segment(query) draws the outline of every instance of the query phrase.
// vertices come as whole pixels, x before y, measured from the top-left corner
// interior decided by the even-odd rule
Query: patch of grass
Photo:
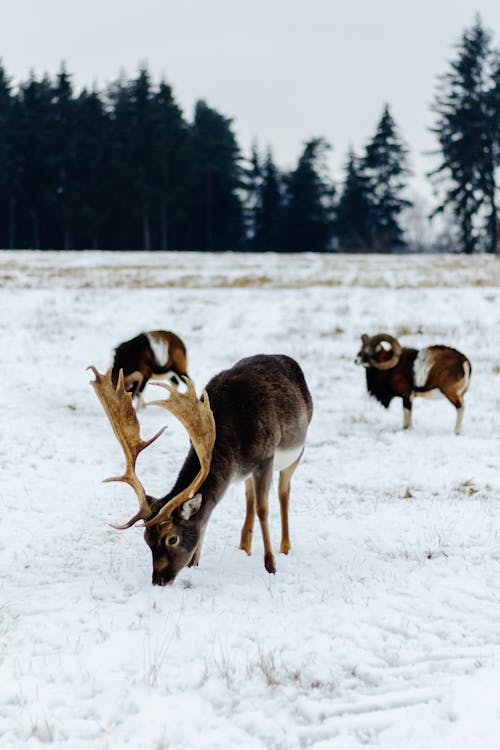
[[[472,496],[480,491],[474,486],[472,478],[468,480],[464,481],[457,486],[457,491],[468,496]]]
[[[422,325],[418,325],[417,327],[412,327],[407,325],[403,325],[395,328],[395,334],[396,338],[402,337],[404,336],[421,335],[425,334]]]
[[[345,329],[339,326],[336,326],[336,327],[328,331],[324,331],[319,334],[321,338],[329,338],[339,336],[344,334],[345,333]]]
[[[217,286],[221,288],[240,288],[255,287],[259,288],[261,287],[273,285],[273,279],[267,275],[253,276],[247,275],[245,276],[237,277],[233,279],[224,279],[224,278],[216,280]]]

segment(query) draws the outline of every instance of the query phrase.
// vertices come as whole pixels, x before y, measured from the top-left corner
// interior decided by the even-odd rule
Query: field
[[[237,255],[106,253],[20,253],[0,252],[2,371],[4,389],[0,443],[0,745],[2,749],[129,750],[349,750],[372,747],[389,750],[492,750],[500,747],[500,467],[500,262],[495,258]],[[264,572],[260,534],[250,558],[238,549],[244,506],[244,485],[232,485],[210,519],[199,569],[185,569],[171,588],[152,587],[150,554],[138,528],[118,532],[108,524],[123,521],[137,511],[134,493],[125,486],[100,483],[123,466],[120,450],[89,382],[88,364],[106,370],[115,345],[143,330],[174,329],[187,343],[190,372],[199,390],[214,373],[255,352],[287,352],[301,363],[313,396],[315,411],[303,460],[293,479],[290,509],[292,552],[277,556],[277,576]],[[362,369],[354,365],[361,333],[392,332],[406,345],[449,344],[469,355],[473,368],[461,437],[453,434],[455,411],[446,401],[416,401],[413,431],[401,431],[402,403],[394,401],[388,412],[367,396]],[[167,412],[152,405],[139,413],[145,438],[167,423],[166,433],[139,459],[138,473],[149,493],[159,496],[171,487],[188,446],[185,432]],[[280,543],[276,481],[271,496],[271,529],[275,553]],[[149,385],[145,396],[158,396]]]

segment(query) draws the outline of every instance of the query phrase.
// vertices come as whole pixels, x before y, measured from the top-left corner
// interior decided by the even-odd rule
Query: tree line
[[[406,249],[405,217],[412,204],[405,193],[409,176],[408,152],[387,103],[362,153],[349,152],[341,185],[335,186],[328,171],[328,142],[322,137],[308,139],[294,169],[286,173],[277,166],[270,146],[262,154],[256,144],[244,159],[230,120],[201,100],[196,103],[192,121],[187,120],[176,101],[172,87],[164,81],[154,84],[145,66],[132,79],[122,76],[104,91],[84,89],[75,93],[70,75],[63,66],[55,78],[31,76],[14,88],[4,68],[0,66],[0,247],[46,249],[97,249],[194,250],[391,252]],[[498,244],[497,199],[497,175],[500,164],[500,54],[493,46],[490,34],[478,19],[462,34],[449,70],[439,81],[433,107],[439,164],[429,176],[440,198],[436,213],[452,211],[459,246],[464,252],[494,251]]]

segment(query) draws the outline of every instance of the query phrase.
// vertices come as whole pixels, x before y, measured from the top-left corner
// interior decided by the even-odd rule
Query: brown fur
[[[456,408],[463,407],[463,396],[468,388],[469,382],[465,375],[464,364],[469,362],[466,356],[455,349],[441,345],[436,345],[428,347],[432,365],[425,386],[416,390],[416,396],[437,388]]]
[[[184,565],[198,565],[204,533],[211,513],[224,494],[230,482],[237,478],[246,479],[246,514],[240,538],[240,548],[250,555],[255,514],[259,520],[263,540],[265,569],[271,574],[276,571],[268,524],[268,498],[276,452],[296,448],[299,456],[280,471],[279,488],[282,533],[280,551],[286,555],[290,549],[288,522],[288,508],[291,476],[298,464],[312,413],[312,400],[300,368],[294,360],[283,355],[259,355],[242,360],[233,367],[212,378],[206,388],[216,425],[216,436],[209,473],[199,490],[199,506],[192,514],[184,513],[179,506],[168,521],[155,524],[154,517],[168,501],[189,484],[199,467],[197,456],[191,446],[173,489],[161,500],[151,500],[152,522],[145,531],[145,539],[151,550],[153,558],[153,584],[164,585],[171,583]]]
[[[291,476],[299,463],[312,413],[312,400],[301,369],[293,359],[284,355],[259,355],[241,360],[233,367],[218,374],[207,384],[206,391],[215,429],[208,472],[190,495],[177,506],[174,501],[194,482],[200,471],[200,454],[196,449],[196,434],[191,435],[192,440],[187,456],[171,491],[161,499],[146,496],[140,482],[128,475],[119,479],[133,485],[140,499],[141,509],[130,521],[119,528],[128,528],[142,518],[146,527],[144,536],[153,556],[153,584],[170,585],[184,565],[198,565],[204,533],[210,516],[231,482],[239,479],[246,481],[246,517],[241,533],[240,547],[250,555],[255,514],[258,518],[263,538],[265,568],[270,574],[276,571],[268,524],[268,496],[274,467],[280,470],[278,494],[280,503],[282,533],[280,551],[286,555],[290,549],[288,514]],[[93,367],[96,376],[95,387],[125,452],[131,467],[135,466],[135,456],[147,445],[140,439],[138,420],[125,392],[115,391]],[[169,512],[167,505],[171,500],[174,504]]]
[[[156,330],[140,334],[132,339],[122,343],[116,348],[112,370],[113,381],[116,385],[120,368],[124,373],[125,390],[132,392],[133,397],[140,395],[150,379],[161,379],[173,372],[179,379],[187,373],[187,361],[185,345],[179,337],[171,331]],[[148,339],[148,335],[163,341],[168,354],[168,359],[164,365],[158,362]]]
[[[263,538],[265,568],[270,574],[276,571],[268,524],[268,496],[274,468],[280,472],[278,493],[281,513],[281,552],[287,554],[290,549],[288,510],[291,478],[301,458],[313,409],[311,396],[301,369],[296,361],[285,355],[257,355],[244,359],[212,378],[199,400],[191,380],[186,379],[186,390],[164,385],[170,397],[153,402],[173,413],[187,429],[191,440],[189,450],[172,490],[161,500],[148,496],[135,471],[137,456],[162,435],[164,427],[148,440],[143,440],[131,396],[124,388],[123,371],[114,386],[111,368],[104,375],[91,365],[95,378],[91,383],[101,403],[124,453],[125,472],[106,481],[123,481],[135,490],[139,503],[139,510],[128,522],[114,528],[128,529],[141,519],[145,524],[145,538],[153,557],[153,584],[170,585],[184,565],[198,565],[204,534],[211,514],[232,481],[246,480],[246,515],[241,534],[240,547],[250,554],[255,514],[258,518]]]
[[[434,345],[420,351],[411,348],[401,347],[396,340],[391,338],[391,347],[383,346],[379,340],[382,334],[371,337],[364,334],[362,338],[362,346],[355,361],[365,366],[368,391],[387,408],[394,397],[400,397],[403,401],[404,415],[403,428],[411,427],[411,418],[412,402],[416,396],[425,396],[436,390],[442,393],[457,409],[455,432],[460,432],[464,404],[463,397],[468,388],[471,370],[471,364],[465,355],[455,349],[442,345]],[[416,382],[415,362],[419,360],[419,354],[425,354],[425,365],[426,375],[425,382]],[[379,369],[378,365],[388,363],[393,357],[397,350],[396,363],[388,369]]]

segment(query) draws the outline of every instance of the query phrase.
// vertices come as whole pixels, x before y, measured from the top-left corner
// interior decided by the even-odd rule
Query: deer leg
[[[300,460],[300,455],[299,458],[287,468],[280,471],[279,478],[279,484],[278,491],[280,504],[281,526],[281,538],[280,553],[286,554],[290,551],[291,547],[289,536],[288,515],[290,488],[291,478]]]
[[[408,429],[412,427],[412,411],[413,393],[408,396],[403,396],[403,429]]]
[[[262,467],[253,473],[253,480],[255,489],[256,505],[256,509],[260,524],[264,547],[264,561],[266,570],[273,575],[276,571],[274,556],[272,550],[268,522],[268,513],[269,511],[268,496],[272,478],[272,469],[273,463],[271,459]]]
[[[251,554],[252,536],[255,517],[255,503],[256,505],[254,485],[252,476],[245,481],[246,503],[246,514],[243,526],[241,532],[240,544],[239,548],[245,551],[249,555]]]

